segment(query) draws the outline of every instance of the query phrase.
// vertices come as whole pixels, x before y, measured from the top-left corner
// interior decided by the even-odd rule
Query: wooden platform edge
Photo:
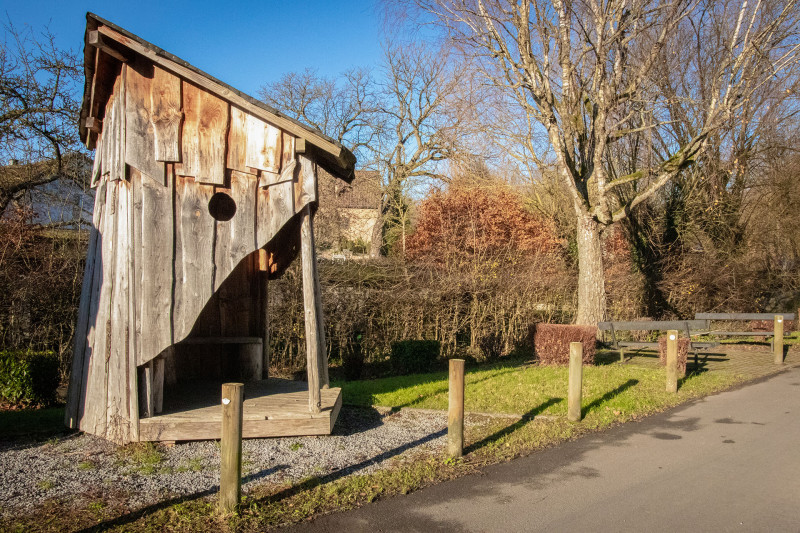
[[[260,420],[243,420],[242,438],[260,438],[302,436],[322,436],[331,434],[339,415],[342,405],[342,395],[340,391],[328,417],[306,418],[275,418]],[[156,418],[144,418],[139,420],[139,440],[152,442],[169,441],[217,440],[221,438],[221,425],[220,421],[201,422],[177,419],[162,419]]]

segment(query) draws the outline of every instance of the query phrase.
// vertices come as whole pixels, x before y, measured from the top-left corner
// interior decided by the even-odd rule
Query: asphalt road
[[[324,516],[295,528],[299,531],[342,532],[367,531],[593,531],[800,531],[800,369],[794,368],[767,380],[716,395],[647,419],[593,435],[507,463],[485,469],[482,474],[464,477],[407,495],[376,502],[353,511]]]

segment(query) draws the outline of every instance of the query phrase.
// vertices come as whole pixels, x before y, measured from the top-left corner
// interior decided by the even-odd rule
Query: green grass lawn
[[[583,413],[589,425],[603,425],[615,420],[646,415],[690,398],[720,390],[740,381],[744,377],[723,373],[704,373],[688,376],[682,381],[679,393],[673,396],[665,391],[665,371],[660,368],[647,368],[631,365],[608,364],[584,367],[583,388]],[[565,416],[567,408],[567,391],[568,375],[566,367],[530,366],[500,366],[490,368],[479,368],[467,372],[465,378],[465,408],[466,412],[515,414],[529,418],[535,415]],[[365,406],[406,407],[446,410],[448,402],[448,375],[444,372],[339,383],[343,390],[343,399],[346,404]]]

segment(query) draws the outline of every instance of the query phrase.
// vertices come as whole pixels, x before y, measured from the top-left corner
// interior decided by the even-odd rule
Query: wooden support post
[[[678,388],[678,371],[677,344],[678,334],[677,330],[669,330],[667,333],[667,346],[666,369],[667,376],[666,379],[666,391],[669,392],[676,393]]]
[[[153,400],[152,404],[154,413],[159,415],[163,410],[163,398],[165,374],[165,361],[162,355],[153,360],[153,379],[152,390]]]
[[[570,349],[569,370],[568,385],[568,420],[575,422],[580,421],[582,417],[581,409],[582,399],[582,381],[583,351],[581,342],[570,342]]]
[[[620,363],[625,362],[625,353],[624,349],[620,348],[619,352],[620,354]]]
[[[777,364],[783,364],[784,360],[783,348],[784,346],[783,338],[784,332],[784,321],[782,315],[776,315],[774,318],[774,336],[773,341],[774,363]]]
[[[268,272],[260,272],[261,292],[261,297],[262,312],[261,316],[262,348],[262,379],[266,380],[269,376],[270,346],[269,315],[269,311]]]
[[[448,424],[448,440],[447,453],[449,457],[458,458],[463,455],[464,439],[464,393],[465,389],[464,368],[465,363],[463,359],[450,359],[449,364],[449,401]]]
[[[320,412],[320,382],[321,368],[319,350],[319,330],[318,309],[316,301],[315,279],[316,275],[316,259],[314,245],[313,228],[311,218],[310,208],[308,204],[302,211],[301,228],[301,250],[302,270],[307,358],[307,370],[309,389],[309,408],[312,413]]]
[[[235,511],[240,502],[241,492],[241,464],[242,442],[243,402],[243,383],[227,383],[222,385],[222,416],[221,454],[220,493],[219,505],[223,512],[230,513]]]

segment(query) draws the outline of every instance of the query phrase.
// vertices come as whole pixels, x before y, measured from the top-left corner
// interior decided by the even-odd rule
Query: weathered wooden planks
[[[257,183],[253,176],[235,171],[231,171],[231,188],[227,191],[236,204],[238,210],[230,221],[216,221],[215,244],[215,271],[214,288],[218,295],[221,335],[226,336],[234,336],[249,335],[254,328],[255,317],[254,303],[256,267],[255,262],[257,258],[251,256],[255,249],[255,202]]]
[[[227,164],[228,168],[240,172],[253,172],[247,166],[247,114],[239,108],[235,106],[231,106],[231,119],[228,137],[228,147]]]
[[[246,151],[246,166],[256,169],[276,173],[280,171],[282,147],[282,139],[281,130],[248,113],[246,119],[247,144]]]
[[[142,179],[131,169],[131,181],[138,181],[141,186],[141,241],[139,247],[140,262],[137,268],[141,277],[141,291],[136,305],[141,317],[141,336],[136,364],[141,365],[151,360],[173,343],[171,319],[173,276],[172,266],[174,246],[173,230],[165,228],[164,224],[172,224],[174,214],[172,172],[167,173],[167,187],[148,179]]]
[[[177,342],[187,337],[211,296],[213,291],[214,253],[214,238],[215,220],[209,215],[207,206],[214,189],[212,186],[197,183],[190,178],[175,176],[175,252],[174,265],[173,319],[174,341]]]
[[[126,70],[125,125],[126,131],[124,145],[125,155],[124,159],[127,164],[137,169],[160,184],[164,184],[165,168],[163,162],[155,160],[155,131],[152,114],[153,65],[140,57],[131,63]]]
[[[105,182],[101,182],[95,194],[95,206],[93,214],[93,226],[91,230],[83,279],[73,346],[73,357],[68,388],[65,422],[68,428],[77,429],[79,425],[79,408],[89,366],[89,353],[87,341],[89,330],[93,325],[89,323],[92,317],[96,318],[96,308],[92,308],[93,296],[99,289],[97,281],[98,274],[102,269],[102,259],[99,255],[98,250],[102,246],[100,233],[98,229],[104,220],[103,213],[105,205]]]
[[[229,119],[229,106],[226,102],[190,83],[182,81],[184,119],[181,133],[182,153],[182,166],[175,171],[184,176],[191,176],[201,183],[224,185],[226,162],[226,141]]]
[[[316,414],[308,413],[306,384],[273,378],[268,380],[245,383],[244,420],[243,437],[248,438],[306,435],[329,435],[340,411],[342,399],[340,389],[333,388],[322,391],[320,412]],[[219,438],[222,412],[217,401],[210,404],[206,399],[209,395],[219,398],[218,386],[203,383],[188,392],[188,397],[182,398],[188,391],[179,385],[170,403],[165,399],[164,414],[153,418],[141,420],[141,439],[153,441],[162,440],[194,440]]]
[[[155,149],[154,155],[156,161],[176,162],[180,160],[180,152],[179,139],[180,125],[183,114],[181,107],[181,82],[179,78],[154,65],[150,96],[151,104],[151,121],[154,133]]]

